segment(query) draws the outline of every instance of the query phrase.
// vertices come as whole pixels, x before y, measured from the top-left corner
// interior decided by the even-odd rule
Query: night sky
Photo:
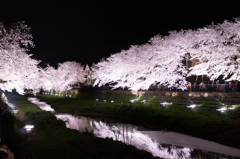
[[[124,49],[128,49],[132,45],[147,43],[150,38],[157,34],[168,35],[168,31],[172,30],[189,29],[195,29],[203,27],[212,23],[221,23],[226,19],[231,21],[236,17],[240,17],[240,10],[237,1],[227,1],[223,3],[219,1],[209,3],[209,1],[186,1],[182,2],[176,1],[167,2],[163,1],[153,1],[149,0],[145,1],[105,0],[76,0],[78,1],[70,0],[1,0],[0,5],[0,20],[5,22],[7,25],[18,21],[23,21],[31,28],[31,32],[35,46],[30,52],[34,58],[42,61],[41,66],[44,67],[46,63],[56,67],[58,63],[68,61],[75,61],[85,65],[99,62],[102,57],[108,58],[110,54],[117,53]]]

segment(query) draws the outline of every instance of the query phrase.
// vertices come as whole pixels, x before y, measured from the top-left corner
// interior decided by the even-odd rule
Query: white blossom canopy
[[[67,90],[71,89],[70,84],[74,84],[83,80],[85,74],[83,70],[83,66],[81,66],[81,64],[74,61],[72,62],[66,61],[68,62],[60,63],[58,64],[58,68],[56,69],[51,66],[49,66],[44,70],[42,72],[42,81],[44,81],[42,88],[46,90],[48,90],[52,89],[58,91]]]
[[[120,87],[124,88],[126,87],[132,90],[147,89],[154,84],[162,84],[169,87],[177,87],[181,89],[186,89],[186,77],[194,75],[207,75],[212,81],[222,76],[227,81],[236,80],[240,81],[240,71],[239,67],[240,57],[239,51],[240,39],[240,19],[236,18],[233,22],[225,21],[221,24],[214,24],[195,30],[189,30],[171,31],[168,36],[163,36],[157,35],[150,39],[147,44],[131,46],[128,50],[123,50],[119,53],[114,54],[105,60],[100,61],[93,69],[95,81],[94,85],[103,86],[101,85],[110,84],[114,90]],[[32,37],[29,33],[29,28],[22,22],[20,22],[7,29],[0,22],[0,71],[1,89],[10,91],[15,88],[19,93],[23,93],[23,89],[36,89],[41,88],[48,89],[63,90],[70,89],[70,85],[83,80],[84,73],[81,65],[75,62],[66,62],[59,64],[57,69],[49,66],[45,69],[38,67],[39,61],[32,59],[30,54],[27,53],[29,46],[34,47]],[[199,63],[188,70],[182,62],[187,52],[190,54],[191,60],[195,59]]]
[[[31,58],[31,55],[27,53],[28,49],[28,46],[34,47],[32,40],[32,37],[29,33],[29,28],[22,22],[20,22],[7,29],[6,29],[2,23],[0,23],[0,82],[0,89],[10,91],[15,88],[18,93],[23,94],[25,89],[30,89],[34,90],[42,88],[47,89],[63,90],[70,89],[70,84],[83,80],[84,73],[81,64],[74,62],[68,62],[60,63],[57,70],[49,65],[46,69],[38,68],[39,61]]]
[[[149,43],[139,46],[131,46],[128,50],[124,50],[119,53],[111,55],[110,57],[98,63],[94,71],[95,85],[101,86],[105,84],[112,84],[113,89],[120,87],[127,87],[132,90],[147,89],[153,84],[160,83],[168,86],[169,87],[175,86],[181,89],[186,89],[186,83],[187,85],[186,77],[193,75],[207,75],[212,81],[218,78],[222,75],[225,80],[240,80],[239,60],[240,25],[240,20],[236,18],[234,22],[225,21],[221,24],[216,25],[212,24],[206,27],[195,30],[170,31],[168,36],[163,37],[158,35],[150,39]],[[181,61],[185,58],[186,53],[190,53],[192,61],[194,59],[199,62],[188,71]]]
[[[224,79],[228,81],[235,80],[240,80],[239,63],[239,46],[240,38],[239,40],[240,30],[240,23],[239,19],[235,19],[235,21],[233,22],[224,21],[222,24],[210,25],[206,28],[198,29],[198,39],[199,37],[198,43],[194,46],[196,46],[194,54],[192,54],[192,58],[198,59],[199,61],[198,65],[194,66],[189,74],[189,76],[194,74],[199,75],[206,75],[212,80],[216,79],[222,75]]]
[[[0,72],[1,86],[0,84],[1,89],[10,91],[15,88],[19,93],[23,93],[23,89],[36,89],[38,86],[39,79],[38,81],[39,71],[37,64],[41,62],[31,58],[31,55],[27,54],[28,46],[33,47],[32,37],[29,33],[29,28],[22,22],[20,22],[7,29],[6,29],[2,23],[0,23]]]

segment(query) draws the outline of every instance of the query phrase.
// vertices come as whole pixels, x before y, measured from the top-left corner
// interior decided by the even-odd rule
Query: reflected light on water
[[[75,117],[71,115],[67,114],[56,114],[57,119],[60,119],[66,122],[66,127],[69,128],[77,130],[81,132],[87,131],[90,132],[92,131],[92,127],[91,125],[92,121],[91,120],[87,120],[87,118],[83,117]]]
[[[145,150],[151,153],[155,156],[168,159],[171,158],[192,158],[192,152],[198,149],[203,152],[203,157],[207,154],[218,156],[224,156],[219,153],[223,153],[240,157],[240,150],[235,148],[228,147],[217,143],[197,138],[182,134],[172,132],[154,131],[139,131],[137,126],[121,123],[103,122],[100,120],[93,120],[92,118],[84,117],[83,116],[79,117],[68,114],[56,114],[57,118],[65,121],[67,128],[74,129],[82,132],[86,131],[91,132],[97,137],[106,138],[106,137],[111,138],[114,140],[120,141],[126,144],[132,145],[140,149]],[[40,108],[44,102],[39,102],[37,98],[33,99],[30,99],[31,102],[35,102]],[[231,156],[227,156],[228,158],[232,158]],[[198,152],[198,158],[199,156],[199,151]],[[210,150],[213,152],[208,152]],[[194,147],[194,149],[190,148]],[[180,145],[182,146],[175,146]],[[206,149],[202,150],[199,149]]]
[[[56,117],[65,121],[67,121],[66,123],[66,127],[73,129],[78,130],[81,132],[85,131],[92,132],[96,136],[102,138],[111,138],[114,140],[120,141],[126,144],[132,145],[138,148],[139,149],[145,150],[152,153],[155,157],[156,156],[164,158],[169,158],[172,154],[172,157],[177,158],[179,158],[180,153],[184,158],[189,158],[191,152],[190,148],[180,147],[182,148],[175,149],[171,149],[169,152],[169,149],[162,146],[156,141],[151,138],[148,134],[144,134],[137,130],[137,127],[129,124],[109,123],[105,123],[101,121],[94,121],[90,118],[82,117],[75,117],[71,115],[67,114],[57,114]]]
[[[90,118],[84,117],[75,117],[71,115],[67,114],[62,114],[60,115],[56,115],[58,119],[60,116],[63,120],[66,116],[68,119],[66,125],[68,128],[75,129],[81,131],[85,131],[92,132],[95,136],[103,138],[111,138],[114,140],[120,141],[126,144],[132,145],[140,149],[145,150],[151,153],[155,156],[168,159],[171,158],[192,158],[192,151],[197,152],[199,158],[199,153],[202,153],[201,157],[205,157],[206,154],[211,157],[212,155],[217,156],[223,156],[219,153],[225,153],[229,155],[235,155],[240,157],[240,153],[239,149],[232,148],[213,142],[197,138],[182,134],[172,132],[152,131],[139,131],[137,126],[129,124],[105,122],[98,120],[94,120]],[[213,150],[213,152],[208,152],[208,150]],[[208,149],[206,150],[200,150],[204,148]],[[195,146],[197,148],[190,149]],[[176,146],[180,144],[182,146]],[[213,153],[215,151],[217,153]]]

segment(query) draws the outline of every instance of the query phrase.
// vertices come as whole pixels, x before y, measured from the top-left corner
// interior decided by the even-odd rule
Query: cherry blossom
[[[141,45],[136,45],[132,46],[127,50],[123,50],[119,53],[114,54],[105,60],[103,60],[96,65],[93,77],[96,79],[94,85],[103,86],[101,85],[110,84],[114,90],[115,89],[120,87],[124,88],[126,87],[132,90],[148,89],[151,85],[158,84],[162,84],[168,87],[176,87],[182,89],[186,89],[186,83],[187,85],[186,77],[194,75],[207,75],[212,80],[219,78],[222,74],[224,79],[228,81],[233,80],[240,80],[239,60],[240,26],[240,21],[237,17],[234,22],[225,21],[221,24],[212,24],[196,30],[190,30],[170,31],[168,36],[157,35],[150,39],[148,43]],[[196,60],[198,64],[189,69],[186,68],[181,61],[185,58],[186,54],[190,54],[190,60]]]
[[[71,84],[74,84],[78,82],[83,81],[84,77],[85,74],[83,70],[83,66],[81,66],[81,64],[74,61],[72,62],[66,61],[68,62],[60,63],[59,62],[58,67],[57,69],[53,68],[55,67],[49,66],[44,70],[42,72],[42,80],[44,81],[43,85],[43,89],[48,90],[52,89],[58,91],[67,90],[71,89]]]

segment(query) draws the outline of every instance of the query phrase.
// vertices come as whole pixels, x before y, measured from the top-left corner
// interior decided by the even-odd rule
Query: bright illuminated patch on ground
[[[146,100],[144,100],[140,103],[145,104],[146,102]]]
[[[226,109],[224,106],[223,108],[217,109],[216,110],[222,113],[223,113],[227,110]]]
[[[40,102],[37,98],[29,97],[28,100],[34,104],[38,105],[40,109],[47,111],[48,111],[54,112],[54,109],[50,107],[52,106],[49,105],[44,102]]]
[[[239,105],[233,105],[229,107],[228,108],[228,109],[233,110],[234,110],[239,107],[240,107]]]
[[[27,133],[29,133],[33,130],[34,126],[32,125],[27,125],[23,128],[25,129]]]
[[[171,103],[163,102],[159,104],[163,105],[161,106],[165,106],[169,104],[173,104]]]
[[[226,105],[223,103],[219,103],[222,105],[228,107],[225,109],[234,110],[239,107],[240,107],[240,105]]]
[[[70,93],[69,95],[67,94],[66,94],[65,97],[71,97]]]
[[[14,109],[16,110],[12,110],[13,114],[16,115],[18,114],[18,110]]]
[[[196,105],[189,105],[191,106],[187,106],[187,107],[192,109],[196,107]]]
[[[134,103],[135,100],[134,99],[129,101],[132,103]]]

